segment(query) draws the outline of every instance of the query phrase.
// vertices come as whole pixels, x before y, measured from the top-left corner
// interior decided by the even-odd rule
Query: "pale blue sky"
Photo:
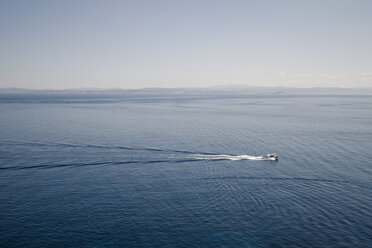
[[[184,87],[205,87],[217,85],[240,84],[249,86],[340,87],[372,87],[372,0],[351,0],[315,1],[290,0],[256,1],[213,0],[125,1],[55,1],[51,0],[37,1],[0,0],[0,87],[42,88],[57,89],[94,87],[103,88]]]

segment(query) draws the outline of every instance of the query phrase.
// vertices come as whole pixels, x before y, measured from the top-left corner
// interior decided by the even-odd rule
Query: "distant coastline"
[[[323,87],[306,88],[278,87],[256,87],[234,86],[214,86],[216,87],[202,88],[156,88],[128,89],[121,89],[117,88],[111,89],[89,88],[55,90],[47,89],[35,89],[13,88],[0,88],[0,94],[17,94],[48,95],[52,94],[61,95],[69,94],[76,95],[156,95],[221,95],[292,95],[372,95],[372,88],[351,88]]]

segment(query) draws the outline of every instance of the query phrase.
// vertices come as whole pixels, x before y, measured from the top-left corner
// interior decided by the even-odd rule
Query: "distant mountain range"
[[[268,95],[372,95],[372,88],[326,88],[319,87],[311,88],[274,87],[251,87],[236,85],[230,86],[218,86],[206,88],[154,88],[132,89],[121,89],[117,88],[111,89],[87,88],[56,90],[45,89],[45,90],[14,88],[0,88],[0,94],[80,94],[94,94],[92,95],[101,94],[106,95],[119,94],[134,94],[132,95],[141,94],[151,94],[155,95],[160,94],[183,95],[181,94],[190,95]]]

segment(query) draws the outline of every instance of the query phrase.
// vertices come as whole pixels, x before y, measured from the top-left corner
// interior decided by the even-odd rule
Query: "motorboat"
[[[271,154],[268,154],[264,156],[262,156],[262,159],[269,160],[278,160],[278,158],[279,156],[275,153]]]

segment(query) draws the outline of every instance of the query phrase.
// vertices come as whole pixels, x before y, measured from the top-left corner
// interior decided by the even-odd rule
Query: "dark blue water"
[[[295,97],[291,96],[222,97],[137,96],[0,96],[0,247],[372,247],[372,97],[330,96]],[[258,156],[275,152],[281,155],[279,161],[229,160],[218,155],[247,155]]]

